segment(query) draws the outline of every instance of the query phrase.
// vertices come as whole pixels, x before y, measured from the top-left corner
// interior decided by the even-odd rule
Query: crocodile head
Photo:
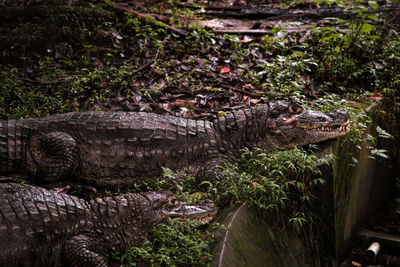
[[[163,192],[150,192],[146,193],[142,193],[150,202],[153,208],[155,215],[154,219],[158,222],[164,221],[169,218],[175,218],[188,219],[199,224],[205,224],[211,221],[214,217],[218,210],[215,204],[210,200],[204,200],[195,204],[189,204],[184,202],[180,202],[175,196],[169,193]]]
[[[278,150],[288,149],[297,146],[301,146],[339,137],[345,135],[349,130],[350,115],[344,110],[338,110],[327,112],[320,112],[305,109],[301,104],[296,101],[290,100],[274,101],[270,103],[268,121],[267,125],[268,131],[268,141]]]

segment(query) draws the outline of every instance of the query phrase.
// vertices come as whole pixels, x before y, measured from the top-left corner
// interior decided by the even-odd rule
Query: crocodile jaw
[[[210,200],[203,200],[195,204],[190,204],[183,202],[178,201],[176,197],[170,193],[166,192],[145,192],[140,194],[148,200],[147,206],[153,210],[153,215],[151,219],[152,223],[157,223],[162,222],[170,218],[180,218],[184,220],[188,219],[200,224],[204,224],[209,222],[213,219],[215,214],[217,213],[218,209],[214,202]]]
[[[321,126],[317,128],[306,128],[294,126],[284,127],[271,131],[272,135],[271,134],[270,140],[276,149],[280,150],[287,149],[295,147],[302,146],[309,144],[321,142],[327,140],[337,138],[346,135],[350,130],[349,123],[345,125],[337,126]]]
[[[169,218],[180,218],[183,220],[189,220],[196,223],[201,225],[206,224],[213,220],[216,213],[217,213],[218,209],[214,203],[210,200],[206,200],[195,204],[190,204],[182,202],[175,206],[163,209],[162,212],[165,218],[171,217]]]
[[[350,116],[345,110],[337,110],[329,112],[321,112],[303,109],[302,107],[301,111],[297,113],[283,112],[273,119],[268,126],[268,135],[266,137],[273,145],[277,150],[289,149],[295,147],[319,142],[343,136],[349,132],[350,128]]]

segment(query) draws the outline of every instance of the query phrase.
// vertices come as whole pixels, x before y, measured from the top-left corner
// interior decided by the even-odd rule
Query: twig
[[[261,29],[236,29],[218,28],[214,28],[213,30],[218,33],[234,34],[247,35],[265,35],[269,33],[270,33],[270,31]]]
[[[291,18],[292,17],[306,17],[315,18],[328,17],[332,16],[335,17],[348,18],[354,15],[345,9],[339,8],[324,8],[302,9],[295,8],[283,9],[278,8],[256,7],[236,7],[207,5],[202,7],[206,10],[199,11],[199,13],[212,16],[221,17],[249,18],[252,19],[261,19],[273,17]],[[398,9],[395,5],[384,5],[375,10],[371,8],[368,9],[367,13],[376,13],[387,12],[387,10],[391,10]],[[179,4],[183,6],[190,8],[200,8],[191,4]]]
[[[239,6],[233,6],[215,5],[211,5],[213,4],[207,5],[202,4],[198,5],[194,5],[189,3],[179,3],[178,6],[195,9],[203,8],[207,10],[232,10],[236,11],[237,10],[242,10],[240,9],[245,8],[247,7]]]
[[[140,67],[134,71],[136,73],[141,71],[145,69],[151,65],[151,63],[153,63],[152,59],[151,61],[148,62]]]
[[[186,36],[189,34],[185,31],[177,28],[173,26],[171,26],[158,20],[153,17],[140,13],[132,9],[118,5],[112,2],[112,6],[116,9],[122,12],[127,12],[138,18],[143,21],[161,27],[165,28],[178,34],[182,36]]]
[[[252,97],[257,97],[257,95],[251,92],[243,90],[233,87],[229,87],[229,89],[233,90],[233,91],[245,94]]]
[[[160,46],[157,50],[156,54],[153,60],[151,60],[137,69],[137,70],[134,71],[135,73],[139,72],[148,67],[153,63],[156,62],[159,54],[159,52],[162,47]],[[165,37],[164,40],[163,39],[162,43],[165,44],[167,39]]]

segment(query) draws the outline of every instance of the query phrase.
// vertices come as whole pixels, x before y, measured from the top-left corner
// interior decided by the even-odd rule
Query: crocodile
[[[71,178],[87,183],[92,186],[122,186],[140,182],[145,178],[160,177],[163,166],[176,171],[186,171],[189,167],[199,180],[208,180],[218,178],[219,167],[225,162],[232,162],[239,156],[243,148],[259,147],[268,153],[336,138],[346,134],[349,130],[349,114],[343,110],[320,112],[306,109],[295,100],[280,100],[247,108],[227,112],[212,121],[183,118],[175,116],[141,112],[77,112],[55,115],[42,118],[0,121],[0,171],[28,171],[40,179],[42,184],[48,184]]]
[[[168,218],[175,217],[206,223],[212,220],[217,211],[215,204],[210,199],[192,205],[178,201],[174,196],[166,192],[129,193],[111,197],[99,198],[87,201],[73,196],[30,185],[13,183],[1,183],[0,191],[0,266],[108,266],[105,257],[114,252],[121,251],[130,246],[138,246],[146,237],[146,233],[153,225],[163,222]]]

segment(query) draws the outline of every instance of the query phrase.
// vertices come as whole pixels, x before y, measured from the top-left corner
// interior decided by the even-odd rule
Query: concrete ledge
[[[395,246],[396,248],[400,248],[400,237],[398,236],[393,235],[384,233],[376,232],[371,230],[365,229],[364,229],[360,231],[356,234],[361,238],[366,239],[373,241],[377,241],[384,245],[389,246]]]

